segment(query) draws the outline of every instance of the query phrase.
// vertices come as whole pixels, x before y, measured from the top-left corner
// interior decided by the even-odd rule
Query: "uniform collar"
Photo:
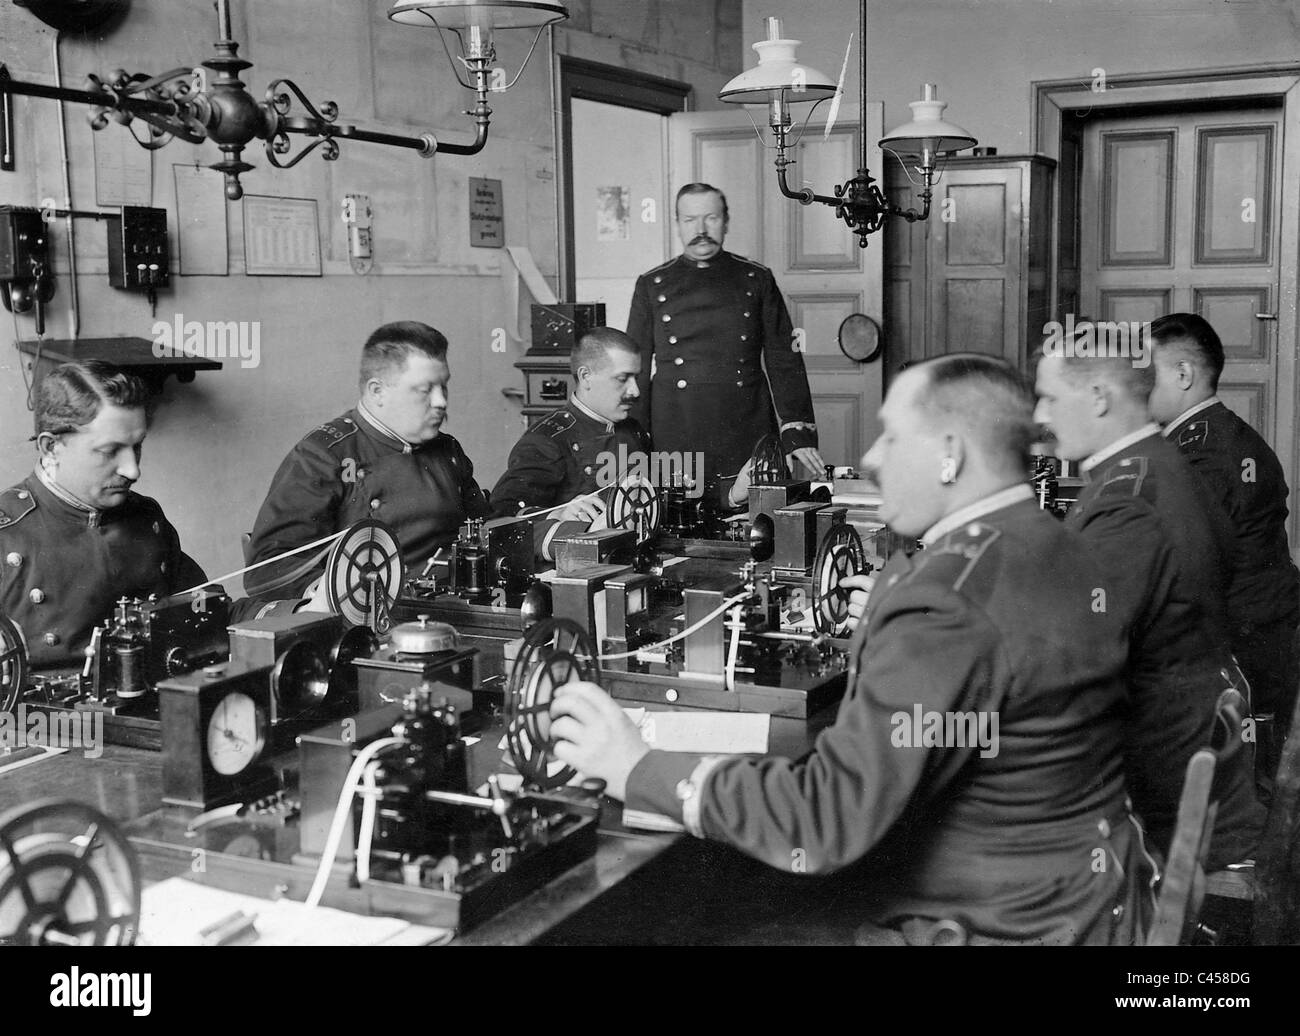
[[[401,448],[402,452],[408,454],[412,453],[416,445],[397,434],[366,408],[364,401],[359,401],[356,408],[357,415],[362,419],[376,432],[384,439],[393,445]]]
[[[1034,499],[1033,489],[1026,483],[1017,483],[957,510],[941,519],[922,535],[921,540],[926,547],[930,547],[945,536],[967,523],[1020,502]]]
[[[1187,409],[1164,428],[1163,435],[1167,438],[1171,438],[1178,429],[1196,415],[1221,402],[1216,394]]]
[[[596,413],[580,401],[576,394],[570,397],[570,406],[580,414],[602,425],[606,432],[612,432],[614,428],[614,424]]]
[[[721,249],[715,256],[707,260],[695,260],[683,253],[679,255],[678,260],[686,267],[690,269],[707,269],[723,262],[729,257],[729,253],[725,249]]]
[[[35,471],[37,481],[48,493],[55,503],[55,509],[63,512],[66,516],[75,518],[79,523],[84,521],[87,526],[93,528],[101,524],[103,512],[87,504],[60,486],[38,465]]]
[[[1162,434],[1159,425],[1153,422],[1149,422],[1141,427],[1121,437],[1082,461],[1081,470],[1086,475],[1106,460],[1135,444],[1151,436]]]

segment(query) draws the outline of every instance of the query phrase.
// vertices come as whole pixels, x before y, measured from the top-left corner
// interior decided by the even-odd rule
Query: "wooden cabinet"
[[[897,373],[903,363],[953,352],[971,351],[1001,355],[1026,370],[1028,354],[1040,344],[1044,323],[1051,318],[1050,290],[1052,183],[1056,162],[1040,156],[950,158],[936,187],[929,220],[912,224],[893,217],[884,230],[886,379]],[[896,160],[890,159],[887,195],[903,207],[920,207],[914,191]]]

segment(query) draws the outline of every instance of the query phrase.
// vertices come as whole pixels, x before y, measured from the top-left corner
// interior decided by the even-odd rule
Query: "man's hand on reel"
[[[787,460],[792,476],[820,480],[825,477],[825,463],[818,449],[814,447],[802,447],[787,454]]]
[[[752,456],[739,471],[728,495],[728,501],[732,507],[741,507],[746,505],[748,498],[748,491],[751,484],[754,460]]]
[[[869,594],[876,580],[874,574],[869,571],[854,575],[846,576],[840,581],[840,587],[847,587],[851,589],[848,607],[852,625],[855,629],[865,612]]]
[[[555,517],[561,521],[584,521],[596,528],[599,521],[598,528],[604,528],[605,507],[599,496],[592,494],[577,497],[562,509],[555,513]]]
[[[637,764],[650,750],[643,740],[637,727],[628,719],[621,706],[596,684],[588,682],[571,682],[557,688],[550,708],[552,720],[550,728],[555,757],[585,776],[603,779],[606,783],[606,794],[625,801],[627,779]]]

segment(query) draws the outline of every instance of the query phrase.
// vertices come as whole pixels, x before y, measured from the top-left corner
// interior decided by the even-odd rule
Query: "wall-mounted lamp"
[[[868,170],[868,146],[864,124],[860,133],[861,152],[857,175],[834,188],[834,197],[817,194],[810,188],[793,191],[787,181],[787,169],[795,163],[788,153],[801,139],[790,140],[793,105],[811,102],[815,105],[839,92],[836,84],[821,72],[797,62],[795,53],[800,41],[782,38],[780,19],[767,18],[768,38],[753,45],[760,63],[728,82],[718,94],[723,102],[747,105],[766,104],[776,152],[775,165],[782,195],[806,205],[816,202],[834,207],[839,218],[858,235],[859,245],[866,248],[868,236],[880,229],[888,215],[897,215],[911,222],[928,218],[933,186],[944,160],[949,154],[975,146],[977,142],[968,132],[941,118],[946,104],[936,99],[934,84],[925,84],[922,99],[911,103],[913,119],[883,136],[878,146],[896,155],[906,171],[910,165],[920,176],[922,210],[903,209],[889,202]],[[860,0],[858,45],[860,54],[859,98],[861,118],[866,112],[866,57],[865,46],[866,0]]]
[[[431,0],[396,3],[387,14],[396,23],[433,27],[457,35],[462,42],[458,59],[447,53],[459,82],[476,93],[476,106],[466,114],[473,116],[477,133],[471,144],[441,143],[430,132],[414,137],[369,131],[338,123],[338,106],[331,101],[315,106],[291,79],[278,79],[268,87],[264,101],[256,101],[238,75],[252,64],[238,57],[238,44],[232,39],[229,0],[216,0],[218,31],[215,55],[197,68],[179,68],[155,77],[116,71],[106,81],[92,75],[83,90],[19,81],[0,74],[0,94],[18,94],[91,105],[91,125],[99,130],[113,120],[129,126],[136,119],[148,125],[148,138],[135,138],[147,149],[163,148],[175,136],[195,145],[211,139],[224,154],[212,167],[225,175],[227,197],[236,201],[244,195],[239,175],[254,168],[243,160],[243,148],[256,139],[264,141],[268,161],[277,168],[291,168],[318,147],[326,161],[338,158],[340,138],[414,150],[426,158],[438,153],[472,156],[486,145],[491,112],[487,94],[508,89],[521,74],[546,25],[568,18],[564,5],[546,0]],[[537,34],[514,80],[495,69],[495,32],[536,27]],[[291,135],[309,136],[313,141],[290,159]],[[290,115],[295,97],[307,114]],[[11,140],[12,127],[0,126],[0,139]],[[469,79],[462,78],[457,59],[466,69]]]

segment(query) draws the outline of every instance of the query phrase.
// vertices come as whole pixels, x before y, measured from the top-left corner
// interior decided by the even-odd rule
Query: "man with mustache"
[[[1026,479],[1034,402],[1024,378],[1001,358],[957,353],[915,365],[894,379],[880,414],[883,432],[861,463],[881,487],[881,515],[898,534],[920,537],[926,548],[909,558],[899,551],[882,572],[850,644],[848,690],[833,726],[821,733],[806,760],[651,751],[618,704],[593,683],[571,683],[558,688],[550,713],[557,755],[635,809],[670,816],[696,836],[721,841],[787,872],[826,874],[865,860],[885,865],[883,874],[859,875],[872,921],[872,943],[1129,943],[1142,937],[1140,842],[1126,810],[1122,762],[1125,642],[1120,623],[1090,607],[1101,574],[1085,542],[1037,507]],[[997,718],[999,735],[989,751],[959,737],[922,742],[898,736],[899,724],[916,710]]]
[[[181,548],[178,535],[156,501],[131,491],[140,474],[141,451],[148,427],[148,389],[141,380],[99,360],[59,365],[40,382],[34,417],[38,464],[33,474],[0,494],[0,612],[19,624],[26,639],[30,661],[35,668],[81,665],[93,628],[109,617],[118,598],[163,597],[202,585],[206,574]],[[232,605],[232,618],[248,617],[256,609],[249,601]],[[299,602],[285,602],[262,610],[292,610]]]
[[[315,429],[294,447],[279,468],[259,512],[245,553],[251,565],[344,529],[362,518],[374,518],[389,524],[398,540],[408,569],[421,565],[438,549],[453,542],[465,519],[490,515],[489,503],[473,477],[473,466],[457,440],[441,431],[448,409],[449,370],[445,335],[424,323],[404,321],[384,325],[371,334],[362,351],[360,374],[361,396],[355,408]],[[297,555],[249,573],[244,580],[249,594],[258,598],[301,596],[323,572],[323,562]]]
[[[636,283],[626,331],[642,350],[640,396],[631,413],[649,431],[656,450],[681,453],[704,451],[704,481],[712,500],[725,479],[735,478],[764,434],[779,433],[792,471],[800,477],[822,477],[824,465],[817,448],[817,432],[806,371],[785,303],[769,268],[722,249],[729,220],[724,193],[709,184],[691,183],[678,190],[675,216],[684,254],[642,275]]]
[[[552,561],[550,545],[555,536],[584,531],[605,512],[606,502],[589,494],[606,487],[598,481],[609,473],[619,457],[650,452],[650,438],[629,413],[639,394],[636,379],[642,365],[637,344],[621,331],[604,327],[592,329],[579,341],[569,357],[574,390],[567,406],[546,416],[521,437],[510,453],[507,468],[491,494],[492,509],[498,517],[543,510],[568,503],[563,509],[540,517],[533,524],[537,556]]]

